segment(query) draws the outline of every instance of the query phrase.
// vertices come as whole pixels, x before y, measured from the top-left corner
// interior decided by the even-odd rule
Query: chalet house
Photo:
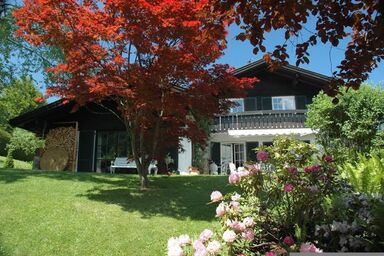
[[[290,65],[284,67],[274,72],[268,71],[267,64],[261,60],[249,64],[235,70],[235,75],[241,77],[258,77],[261,82],[247,92],[247,98],[232,100],[238,103],[228,114],[217,116],[213,121],[207,153],[207,157],[213,161],[225,172],[230,162],[234,163],[238,166],[242,166],[246,161],[255,160],[255,155],[252,149],[261,145],[270,145],[275,135],[291,135],[310,143],[314,143],[315,137],[315,132],[305,126],[305,114],[307,110],[307,105],[311,103],[313,98],[331,78],[323,75]],[[108,172],[111,161],[118,157],[127,157],[129,153],[129,143],[122,124],[114,115],[97,105],[90,103],[73,113],[71,111],[73,103],[64,104],[59,100],[12,119],[10,123],[14,126],[35,132],[39,136],[46,138],[46,149],[61,147],[68,153],[68,160],[65,168],[74,171]],[[192,164],[192,143],[185,139],[181,139],[184,151],[180,152],[175,149],[170,149],[170,154],[174,161],[173,168],[185,173]]]

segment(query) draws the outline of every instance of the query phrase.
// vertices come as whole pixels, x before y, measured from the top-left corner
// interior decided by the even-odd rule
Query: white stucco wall
[[[179,150],[178,157],[178,170],[180,173],[181,174],[186,174],[188,173],[188,169],[191,165],[192,167],[192,142],[185,138],[182,138],[181,141],[182,149],[183,147],[184,151]]]

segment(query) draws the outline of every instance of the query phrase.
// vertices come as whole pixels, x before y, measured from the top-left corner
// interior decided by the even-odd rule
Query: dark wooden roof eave
[[[35,119],[45,115],[54,111],[57,111],[58,109],[69,108],[73,106],[73,102],[65,103],[64,99],[60,99],[58,100],[53,102],[35,109],[31,111],[24,113],[14,118],[9,121],[10,125],[14,126],[15,127],[23,127],[24,125],[25,124],[30,122]]]
[[[297,74],[306,79],[320,82],[321,84],[325,84],[330,82],[332,78],[321,74],[298,67],[291,65],[285,65],[280,68],[280,69],[275,72],[278,73],[278,71],[282,71],[294,74],[296,75]],[[246,65],[237,69],[233,72],[234,75],[240,77],[249,75],[251,73],[255,74],[253,73],[260,71],[266,70],[268,69],[268,65],[263,59],[256,61]]]

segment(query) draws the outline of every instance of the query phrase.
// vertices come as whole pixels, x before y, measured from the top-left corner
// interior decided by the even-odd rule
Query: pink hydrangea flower
[[[276,256],[276,253],[271,251],[267,252],[266,251],[265,256]]]
[[[231,209],[235,211],[238,211],[240,207],[240,203],[236,201],[231,201],[230,204]]]
[[[254,239],[254,235],[255,237],[254,231],[251,229],[246,229],[243,233],[242,231],[242,236],[245,240],[249,241],[253,241]]]
[[[290,166],[286,168],[289,173],[292,174],[296,174],[297,172],[297,168],[292,166]]]
[[[258,151],[257,154],[257,160],[260,161],[266,161],[268,159],[269,155],[269,153],[265,151],[261,150],[262,151]]]
[[[216,217],[223,217],[226,213],[226,207],[224,203],[220,203],[216,209]]]
[[[236,233],[234,231],[230,230],[226,230],[223,234],[223,236],[222,237],[225,242],[230,243],[234,242],[236,239]]]
[[[320,253],[323,251],[319,249],[313,244],[311,243],[304,243],[302,244],[301,244],[300,248],[300,252],[309,253]]]
[[[288,192],[287,193],[291,192],[294,188],[295,187],[291,184],[289,183],[285,185],[284,188],[284,192]]]
[[[243,222],[246,227],[252,227],[256,224],[255,223],[252,217],[248,217],[244,218]]]
[[[307,173],[312,173],[321,171],[321,166],[319,164],[315,164],[317,165],[307,166],[304,168],[304,171]]]
[[[211,201],[213,202],[217,202],[222,200],[223,198],[223,196],[221,192],[217,191],[213,191],[210,196]]]
[[[198,240],[195,240],[193,243],[193,247],[195,251],[194,256],[206,256],[208,253],[206,248],[202,241]]]
[[[207,229],[204,229],[206,230],[202,230],[204,231],[200,234],[199,239],[201,242],[205,242],[209,240],[213,235],[213,232],[211,230]]]
[[[330,155],[326,155],[325,157],[324,155],[324,159],[323,157],[324,161],[328,162],[332,162],[333,161],[333,157]]]
[[[247,170],[242,170],[238,172],[238,174],[240,178],[249,176],[250,174],[251,173]]]
[[[240,177],[237,172],[232,172],[229,176],[229,183],[232,184],[236,184],[240,181]]]
[[[246,228],[245,224],[241,222],[240,222],[237,220],[227,220],[227,223],[226,224],[231,228],[237,231],[244,231]]]
[[[261,170],[261,168],[260,164],[256,163],[258,164],[255,164],[248,166],[249,171],[250,175],[253,175],[257,173]]]
[[[295,242],[293,238],[291,237],[293,236],[288,235],[290,236],[286,236],[283,240],[283,243],[288,246],[293,246],[291,245],[295,244]]]
[[[215,255],[219,253],[221,248],[221,243],[216,240],[212,240],[214,241],[209,242],[206,249],[207,249],[208,253],[210,253],[210,255]]]

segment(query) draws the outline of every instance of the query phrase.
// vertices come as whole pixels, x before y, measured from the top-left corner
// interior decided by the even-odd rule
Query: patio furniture
[[[127,158],[128,157],[115,157],[117,158],[113,161],[111,161],[110,172],[111,173],[115,173],[115,169],[118,168],[137,169],[136,163],[135,160]],[[152,160],[148,168],[148,171],[150,175],[153,170],[154,174],[155,175],[156,175],[158,170],[157,166],[157,162],[156,160]]]

